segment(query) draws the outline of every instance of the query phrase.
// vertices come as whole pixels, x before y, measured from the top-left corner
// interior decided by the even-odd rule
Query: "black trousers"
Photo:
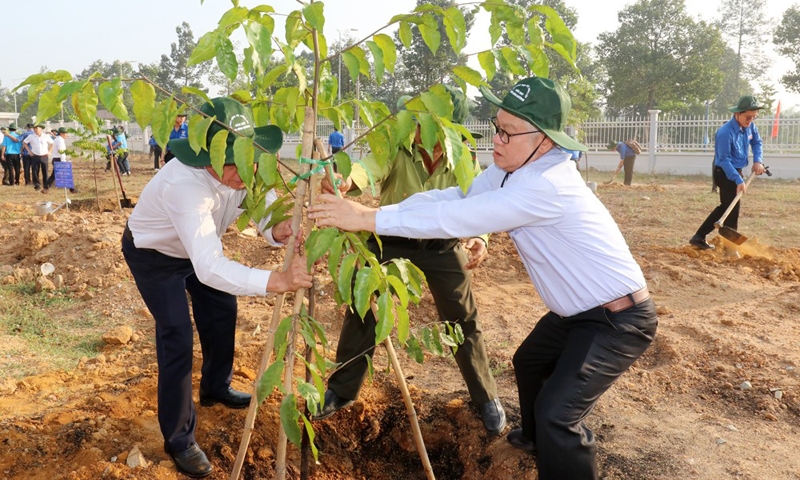
[[[418,240],[386,236],[382,237],[383,255],[379,254],[377,243],[373,239],[369,243],[370,248],[383,263],[393,258],[407,258],[424,272],[441,320],[461,324],[464,336],[464,343],[458,347],[454,358],[466,383],[472,402],[479,406],[497,397],[497,387],[490,369],[487,355],[478,320],[478,314],[471,288],[471,276],[464,266],[468,258],[458,239],[436,240]],[[351,400],[356,398],[365,378],[368,367],[364,354],[372,355],[375,347],[375,318],[371,312],[362,320],[355,311],[349,311],[345,316],[336,354],[336,362],[341,363],[358,358],[333,374],[327,386],[342,398]]]
[[[49,160],[47,155],[31,155],[31,173],[34,186],[35,187],[43,186],[45,189],[48,176],[48,170]]]
[[[28,155],[21,155],[24,174],[25,185],[29,185],[31,182],[31,177],[32,157]]]
[[[715,224],[722,216],[725,211],[732,202],[736,196],[736,190],[737,186],[735,182],[728,179],[724,171],[721,167],[714,167],[713,178],[719,190],[720,203],[709,215],[696,232],[696,235],[704,238],[715,229]],[[723,223],[726,226],[736,230],[738,226],[738,219],[741,202],[739,202],[733,208],[728,216]],[[739,172],[741,176],[741,170]]]
[[[624,177],[624,185],[629,186],[631,185],[634,168],[634,166],[636,159],[636,155],[628,156],[623,159]]]
[[[186,291],[191,298],[192,312],[200,341],[203,359],[201,370],[200,389],[212,396],[221,397],[226,393],[232,378],[237,308],[236,297],[203,284],[197,279],[190,260],[171,257],[154,250],[136,248],[127,228],[122,240],[122,251],[144,302],[156,321],[156,347],[159,372],[158,383],[158,418],[166,449],[177,452],[185,450],[195,440],[196,414],[192,394],[193,331]]]
[[[5,155],[9,170],[9,180],[11,185],[19,185],[21,172],[21,165],[20,154],[7,154]]]
[[[3,173],[3,177],[2,184],[5,185],[13,185],[13,181],[10,182],[11,177],[11,173],[10,162],[3,158],[0,162],[2,166]]]
[[[154,146],[152,151],[154,159],[154,169],[159,169],[160,167],[160,159],[163,151],[161,147],[159,146]]]
[[[542,317],[514,354],[513,363],[518,387],[523,436],[536,443],[539,480],[593,480],[598,478],[595,441],[591,430],[583,423],[598,399],[635,361],[653,341],[657,327],[655,303],[650,299],[617,314],[598,307],[571,317],[561,317],[551,311]]]

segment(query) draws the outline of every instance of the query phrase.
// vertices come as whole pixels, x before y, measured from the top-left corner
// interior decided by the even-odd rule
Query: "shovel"
[[[614,180],[619,172],[620,172],[620,168],[617,168],[609,181],[606,182],[606,184],[611,184]]]
[[[119,200],[121,208],[132,208],[133,206],[132,200],[128,198],[126,194],[122,183],[121,176],[117,162],[117,156],[111,148],[112,146],[111,139],[107,137],[108,146],[111,151],[111,161],[113,169],[117,177],[122,194],[123,198]]]
[[[723,223],[727,217],[743,195],[744,191],[740,191],[736,196],[718,221],[714,225],[719,230],[718,234],[735,244],[740,245],[747,241],[747,237],[739,233],[732,228],[723,225]],[[745,187],[748,186],[756,174],[751,173],[745,183]]]

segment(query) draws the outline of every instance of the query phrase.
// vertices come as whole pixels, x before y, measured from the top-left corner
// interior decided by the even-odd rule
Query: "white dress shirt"
[[[50,146],[53,142],[52,138],[47,134],[43,133],[38,136],[32,133],[25,138],[24,143],[28,145],[28,148],[32,155],[43,156],[48,156],[50,150]]]
[[[376,234],[415,238],[459,238],[472,237],[483,233],[507,231],[515,244],[530,277],[547,308],[560,316],[572,316],[634,292],[646,286],[642,271],[634,259],[618,227],[606,208],[587,186],[565,152],[555,149],[509,175],[501,189],[506,173],[493,165],[476,178],[465,196],[458,187],[417,193],[397,205],[382,206],[376,217]]]
[[[196,275],[201,282],[216,289],[235,295],[264,295],[271,271],[247,267],[224,256],[221,238],[227,229],[243,211],[239,206],[246,196],[246,190],[236,190],[222,184],[203,168],[190,167],[175,159],[164,166],[145,187],[128,221],[137,248],[150,248],[172,257],[191,260]],[[266,240],[272,245],[282,245],[273,239],[271,229],[264,231],[263,227],[270,219],[266,217],[260,222],[259,229]],[[267,207],[278,198],[275,192],[269,191],[266,200]]]
[[[56,136],[53,141],[52,158],[60,158],[61,161],[66,162],[71,161],[67,158],[66,149],[66,143],[64,139],[60,136]]]

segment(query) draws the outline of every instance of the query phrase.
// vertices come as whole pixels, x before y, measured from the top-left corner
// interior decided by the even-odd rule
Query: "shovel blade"
[[[747,237],[739,233],[735,230],[727,226],[723,226],[719,228],[719,234],[731,242],[737,245],[741,245],[747,241]]]

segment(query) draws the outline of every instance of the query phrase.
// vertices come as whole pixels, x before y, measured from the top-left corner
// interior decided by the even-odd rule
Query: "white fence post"
[[[650,115],[650,133],[648,155],[649,165],[651,174],[655,173],[656,155],[656,151],[658,147],[658,115],[661,111],[657,109],[647,110]]]

